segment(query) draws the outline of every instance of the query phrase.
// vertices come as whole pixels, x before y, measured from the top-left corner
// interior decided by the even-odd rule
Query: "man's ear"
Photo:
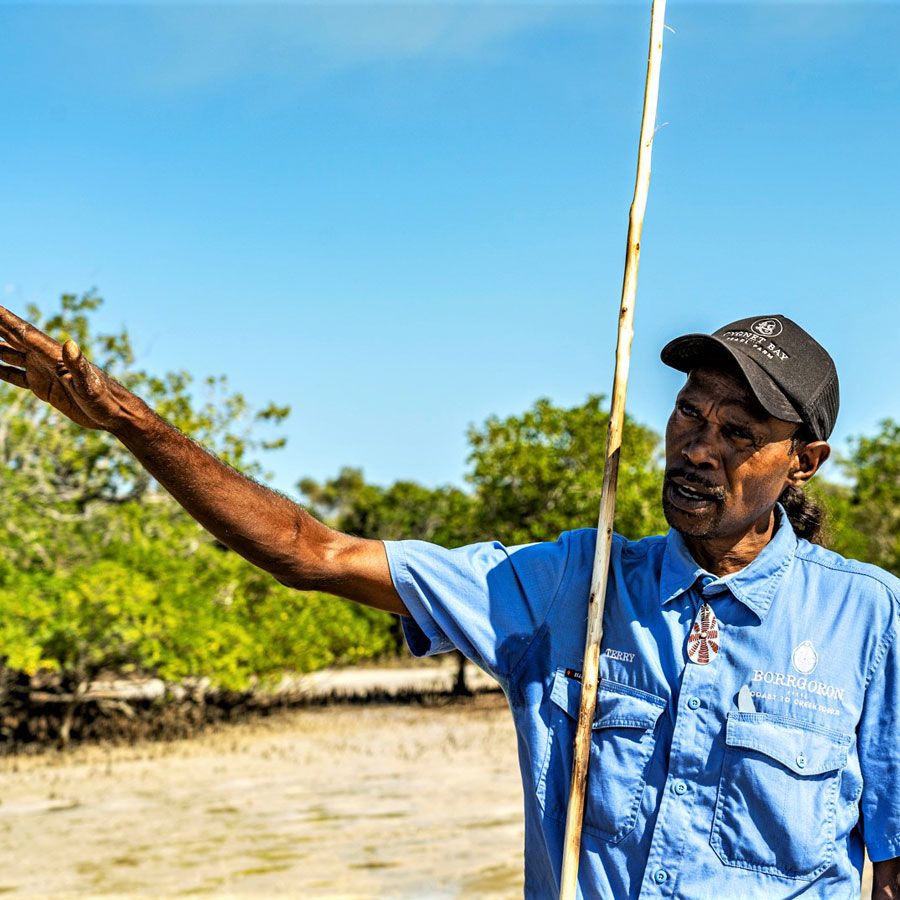
[[[831,452],[831,448],[828,442],[823,440],[818,440],[799,445],[795,453],[794,465],[789,475],[790,483],[800,488],[812,478],[829,457]]]

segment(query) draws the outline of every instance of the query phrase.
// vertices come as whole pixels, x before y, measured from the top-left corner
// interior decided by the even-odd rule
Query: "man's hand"
[[[75,423],[91,429],[111,430],[123,417],[128,399],[134,399],[133,395],[105,373],[87,360],[76,343],[71,340],[61,344],[4,308],[0,306],[0,336],[6,343],[0,345],[0,360],[7,365],[0,365],[0,379],[19,387],[29,389],[40,399],[49,403]]]
[[[894,858],[887,860],[873,863],[873,885],[872,896],[873,900],[898,900],[900,896],[900,858]]]
[[[401,615],[407,611],[392,582],[383,542],[349,536],[328,528],[288,498],[238,473],[156,415],[143,401],[90,362],[71,339],[63,345],[0,306],[0,361],[0,379],[30,391],[81,426],[108,431],[119,439],[149,472],[191,516],[223,543],[283,583],[294,588],[325,591]]]

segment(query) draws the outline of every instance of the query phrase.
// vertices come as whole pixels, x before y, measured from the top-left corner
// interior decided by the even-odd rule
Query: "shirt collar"
[[[660,603],[666,604],[691,588],[698,579],[703,579],[703,596],[712,596],[727,589],[741,602],[754,612],[760,620],[764,619],[782,577],[793,559],[797,544],[797,538],[782,506],[777,503],[775,531],[770,541],[757,556],[743,569],[718,579],[709,573],[693,559],[680,533],[673,529],[668,531],[660,578]]]

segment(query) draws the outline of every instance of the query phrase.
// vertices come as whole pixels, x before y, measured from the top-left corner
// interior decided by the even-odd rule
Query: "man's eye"
[[[697,409],[691,405],[683,401],[678,404],[678,408],[681,413],[686,416],[693,417],[697,417],[698,413]]]
[[[750,432],[742,428],[734,426],[728,426],[722,430],[727,436],[743,442],[754,442],[754,437]]]

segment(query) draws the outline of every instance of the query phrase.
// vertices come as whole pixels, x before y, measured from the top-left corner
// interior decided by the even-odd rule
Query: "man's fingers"
[[[23,350],[24,346],[21,341],[20,334],[23,325],[28,324],[4,307],[0,306],[0,336],[16,349]]]
[[[6,344],[6,345],[18,350],[22,350],[25,348],[22,344],[11,331],[11,329],[7,328],[0,319],[0,337]]]
[[[9,363],[20,368],[25,368],[25,354],[21,351],[14,349],[8,344],[0,344],[0,359],[4,362]]]
[[[70,369],[76,367],[81,359],[83,359],[83,355],[79,346],[74,340],[68,338],[63,345],[62,351],[64,360],[66,364]]]
[[[0,365],[0,380],[7,382],[21,388],[30,388],[25,371],[21,369],[4,365]]]
[[[71,372],[76,381],[83,381],[90,370],[90,366],[87,360],[84,356],[78,344],[74,340],[70,339],[63,344],[62,351],[63,363],[66,369]]]
[[[14,314],[4,307],[0,306],[0,336],[16,349],[21,350],[35,350],[49,356],[54,354],[59,344],[47,335]]]
[[[66,367],[71,374],[75,385],[83,395],[90,397],[97,397],[102,389],[102,383],[99,374],[83,354],[77,343],[69,338],[64,344],[62,349],[63,361]]]

